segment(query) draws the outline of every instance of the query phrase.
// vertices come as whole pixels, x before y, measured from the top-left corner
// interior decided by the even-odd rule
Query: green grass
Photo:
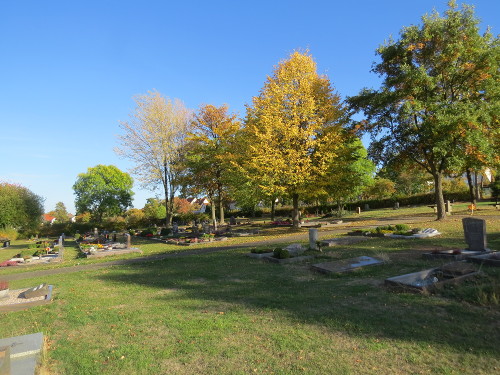
[[[494,374],[500,370],[500,304],[481,295],[492,292],[482,288],[499,286],[500,270],[482,267],[483,276],[461,287],[448,288],[437,295],[398,294],[387,291],[382,285],[385,278],[441,265],[442,260],[428,261],[420,257],[427,247],[465,247],[460,218],[452,218],[446,222],[426,222],[443,233],[441,237],[422,240],[398,240],[376,238],[354,245],[328,249],[318,261],[342,259],[363,255],[387,257],[389,263],[346,274],[329,276],[311,272],[308,264],[277,265],[245,257],[246,249],[225,250],[216,253],[170,258],[159,261],[49,276],[42,278],[11,281],[11,288],[30,287],[43,281],[55,285],[54,300],[51,304],[25,311],[1,314],[0,338],[43,331],[48,339],[44,370],[52,374],[331,374]],[[493,217],[487,219],[489,248],[500,249],[500,219]],[[164,253],[166,245],[146,243],[140,245],[146,254]]]

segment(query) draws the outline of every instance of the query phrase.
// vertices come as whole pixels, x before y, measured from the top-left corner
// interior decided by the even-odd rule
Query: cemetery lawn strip
[[[251,373],[308,374],[494,374],[500,369],[500,305],[491,301],[475,301],[465,288],[446,290],[443,296],[388,292],[382,285],[384,278],[441,265],[441,260],[424,260],[421,256],[427,246],[464,246],[461,220],[454,220],[433,225],[444,235],[419,241],[378,238],[355,244],[331,248],[319,255],[319,261],[345,259],[363,255],[385,257],[389,263],[344,274],[326,275],[312,272],[306,264],[277,265],[246,257],[247,249],[235,249],[183,257],[173,257],[155,261],[61,275],[49,275],[42,280],[30,279],[11,281],[11,288],[30,287],[42,281],[54,285],[54,299],[51,304],[24,311],[2,314],[0,338],[43,331],[48,340],[44,366],[48,373],[65,374],[246,374]],[[500,220],[488,219],[488,242],[492,248],[500,248]],[[500,271],[484,268],[485,277],[499,285]]]

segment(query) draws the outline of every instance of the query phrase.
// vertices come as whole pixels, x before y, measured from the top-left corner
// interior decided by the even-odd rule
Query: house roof
[[[50,222],[56,219],[54,216],[48,214],[44,214],[43,216],[43,220],[49,222]]]

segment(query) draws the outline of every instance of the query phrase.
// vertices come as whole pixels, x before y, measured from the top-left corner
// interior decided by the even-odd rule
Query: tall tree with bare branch
[[[180,167],[182,155],[180,151],[184,143],[186,134],[190,124],[191,112],[179,99],[172,100],[162,96],[158,91],[153,91],[146,94],[135,96],[136,108],[130,116],[129,121],[121,122],[120,127],[124,133],[118,136],[121,145],[114,150],[120,155],[132,161],[135,165],[131,171],[144,186],[153,190],[161,186],[164,192],[166,213],[166,225],[171,226],[174,207],[174,196],[179,187],[179,177],[182,172]]]

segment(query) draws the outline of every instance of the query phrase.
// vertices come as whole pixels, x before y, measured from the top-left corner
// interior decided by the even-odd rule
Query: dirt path
[[[287,242],[296,242],[308,240],[308,233],[303,233],[295,234],[284,237],[255,241],[232,246],[226,246],[198,249],[139,257],[92,264],[71,266],[67,267],[25,272],[2,276],[2,280],[9,281],[19,280],[31,278],[39,278],[50,275],[63,274],[83,271],[88,270],[95,270],[112,266],[124,265],[161,260],[168,258],[173,258],[204,254],[223,251],[227,251]],[[345,226],[324,231],[320,231],[320,237],[324,238],[330,236],[338,234],[345,233],[346,229],[354,229],[374,227],[382,225],[403,223],[408,224],[412,224],[420,222],[429,221],[429,217],[411,217],[402,219],[398,218],[396,219],[386,218],[377,220],[374,224],[363,226],[359,226],[353,225],[346,228]]]

